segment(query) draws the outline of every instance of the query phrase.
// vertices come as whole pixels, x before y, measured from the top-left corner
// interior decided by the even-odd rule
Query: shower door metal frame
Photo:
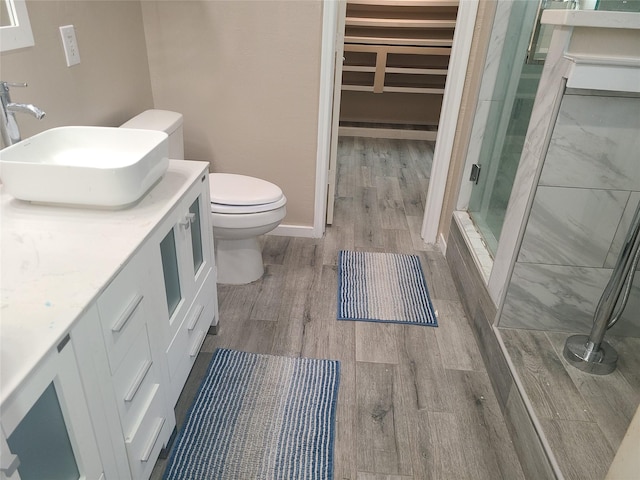
[[[504,30],[492,32],[492,43],[488,49],[496,48],[497,37],[503,38],[499,59],[490,75],[485,74],[482,81],[480,97],[492,98],[485,110],[482,105],[478,105],[471,139],[476,145],[470,145],[465,169],[471,169],[473,164],[480,163],[483,168],[480,175],[480,184],[470,184],[464,193],[469,196],[465,199],[459,197],[458,210],[468,210],[475,191],[482,188],[479,204],[479,216],[482,220],[486,218],[499,169],[507,133],[516,99],[518,86],[522,75],[522,67],[528,58],[532,36],[536,29],[535,23],[539,21],[539,14],[542,1],[534,2],[505,2],[499,4],[496,14],[497,26]],[[530,31],[521,28],[516,45],[513,49],[513,58],[509,70],[510,74],[505,78],[500,75],[503,70],[503,57],[513,45],[508,42],[512,16],[519,14],[522,26],[530,18],[533,22]],[[485,144],[487,129],[494,108],[501,108],[498,115],[499,119],[495,128],[495,135],[490,146]],[[487,232],[485,228],[480,228],[487,244],[499,241],[499,232],[496,238],[493,232]],[[506,92],[501,102],[493,101],[495,90],[506,87]],[[473,134],[484,124],[481,134]],[[495,239],[486,238],[490,233]],[[522,8],[523,12],[517,12],[517,8]],[[469,177],[464,176],[463,183]],[[475,222],[479,220],[473,217]]]

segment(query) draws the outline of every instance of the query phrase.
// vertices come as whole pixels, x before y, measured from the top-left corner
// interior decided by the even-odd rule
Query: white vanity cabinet
[[[166,175],[136,206],[120,211],[80,209],[31,205],[2,194],[2,279],[2,308],[0,344],[0,478],[137,480],[148,479],[161,449],[167,445],[176,426],[174,406],[209,329],[217,324],[216,270],[214,263],[207,165],[200,162],[171,161]]]
[[[144,244],[95,302],[99,312],[101,332],[108,360],[110,378],[121,430],[132,478],[148,478],[161,449],[167,442],[175,426],[175,418],[172,405],[167,402],[167,385],[162,376],[163,355],[159,336],[154,337],[157,322],[151,304],[163,301],[163,297],[150,288],[150,276],[153,271],[150,252],[153,245]]]
[[[66,478],[99,479],[105,478],[99,447],[92,425],[90,409],[86,400],[74,348],[75,337],[66,335],[57,346],[47,353],[31,376],[3,403],[0,423],[2,427],[2,444],[0,478],[30,480]],[[98,313],[93,308],[85,316],[94,316]]]
[[[216,276],[210,220],[210,202],[208,176],[204,174],[200,179],[200,187],[192,189],[182,200],[156,231],[153,264],[156,269],[152,277],[154,284],[166,301],[155,303],[156,312],[163,335],[169,378],[168,398],[171,406],[175,405],[198,352],[210,327],[217,325],[218,313],[217,309]]]

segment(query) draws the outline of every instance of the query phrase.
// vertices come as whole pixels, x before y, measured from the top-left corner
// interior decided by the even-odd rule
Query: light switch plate
[[[62,39],[63,47],[66,59],[67,66],[69,67],[80,63],[80,58],[78,46],[76,38],[74,26],[72,25],[68,25],[59,27]]]

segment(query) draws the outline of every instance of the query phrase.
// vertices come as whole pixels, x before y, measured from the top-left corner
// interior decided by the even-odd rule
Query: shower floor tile
[[[569,365],[562,355],[565,339],[571,334],[565,333],[501,328],[500,333],[526,393],[543,428],[543,433],[566,479],[600,479],[604,478],[640,402],[640,360],[636,354],[640,349],[640,338],[607,336],[606,340],[619,352],[618,368],[611,374],[602,376],[585,373]]]

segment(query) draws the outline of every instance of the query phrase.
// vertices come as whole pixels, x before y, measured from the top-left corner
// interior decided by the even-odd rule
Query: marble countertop
[[[172,160],[167,172],[142,200],[130,208],[121,210],[106,210],[31,204],[17,200],[0,188],[0,284],[1,298],[0,321],[0,403],[4,401],[36,367],[45,354],[62,339],[141,245],[152,233],[162,219],[207,169],[208,163]]]
[[[630,12],[582,10],[556,10],[548,9],[543,12],[541,19],[541,23],[545,24],[562,25],[578,27],[609,28],[636,29],[640,29],[640,13],[634,12]]]

